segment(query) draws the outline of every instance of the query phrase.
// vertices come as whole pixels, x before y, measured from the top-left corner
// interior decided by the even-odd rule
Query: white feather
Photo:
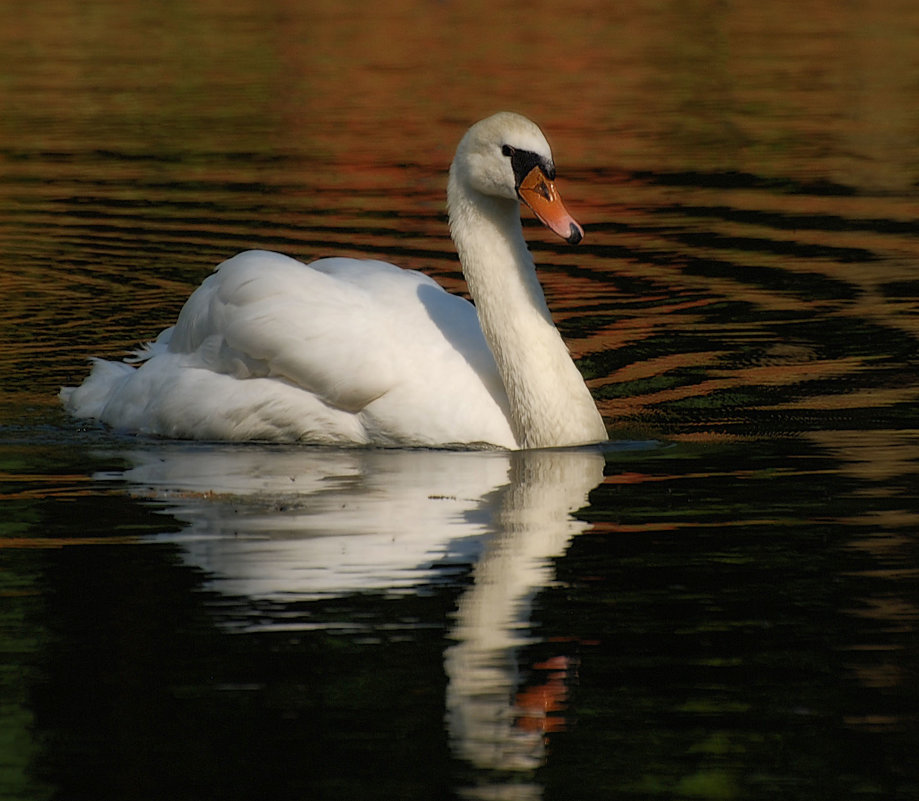
[[[62,389],[63,402],[75,416],[96,418],[115,427],[171,437],[209,439],[300,441],[313,443],[440,446],[483,444],[507,448],[576,444],[606,439],[601,419],[548,313],[521,230],[513,174],[501,148],[508,140],[550,153],[538,128],[518,115],[501,114],[479,123],[463,138],[453,164],[448,195],[452,231],[470,287],[479,307],[446,292],[427,276],[382,262],[335,258],[305,264],[275,253],[250,250],[222,263],[188,299],[175,324],[124,364],[98,360],[82,386]],[[486,197],[475,186],[500,186],[500,196]]]

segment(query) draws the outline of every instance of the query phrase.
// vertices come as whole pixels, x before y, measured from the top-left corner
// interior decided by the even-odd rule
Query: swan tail
[[[95,358],[89,359],[93,366],[90,374],[79,387],[63,387],[59,393],[59,398],[67,411],[77,418],[94,418],[101,419],[106,406],[136,371],[135,366],[167,351],[174,328],[166,328],[154,341],[145,343],[131,352],[123,361],[118,362]]]
[[[59,397],[68,412],[78,418],[102,418],[106,405],[119,388],[135,371],[134,367],[124,362],[116,362],[94,358],[92,371],[80,386],[73,386],[64,387],[60,390]]]

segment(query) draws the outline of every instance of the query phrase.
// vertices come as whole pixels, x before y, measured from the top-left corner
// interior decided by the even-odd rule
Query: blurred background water
[[[771,2],[497,3],[408,0],[345,3],[233,0],[162,3],[44,0],[0,5],[0,730],[0,797],[14,799],[867,798],[918,798],[919,637],[919,377],[919,8],[906,0],[860,4]],[[554,148],[562,194],[588,233],[576,249],[524,219],[550,305],[609,424],[607,448],[526,454],[377,451],[160,442],[72,422],[56,402],[58,386],[83,379],[90,355],[120,357],[171,323],[188,294],[218,262],[247,247],[273,248],[303,259],[364,255],[427,271],[454,292],[465,291],[443,215],[447,166],[467,125],[499,109],[519,110],[541,124]]]

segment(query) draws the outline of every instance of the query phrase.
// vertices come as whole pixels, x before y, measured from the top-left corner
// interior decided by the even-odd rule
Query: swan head
[[[541,130],[529,119],[511,112],[499,112],[473,125],[460,141],[451,169],[451,175],[471,189],[486,196],[525,203],[548,228],[573,245],[583,239],[583,229],[570,215],[562,202],[555,183],[556,170],[550,147]]]

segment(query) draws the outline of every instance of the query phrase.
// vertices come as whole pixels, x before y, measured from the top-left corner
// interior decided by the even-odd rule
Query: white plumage
[[[539,128],[524,118],[504,112],[474,125],[461,142],[451,170],[448,198],[451,230],[476,307],[422,274],[377,261],[335,258],[304,264],[277,253],[250,250],[226,261],[189,297],[176,322],[138,355],[139,364],[96,360],[91,374],[80,387],[62,389],[64,405],[77,417],[96,418],[112,426],[169,437],[374,445],[539,447],[578,444],[606,439],[601,418],[549,315],[520,226],[518,197],[529,203],[544,222],[570,241],[580,240],[580,230],[558,201],[546,205],[544,196],[555,192],[552,156]],[[537,198],[528,185],[541,180]]]

